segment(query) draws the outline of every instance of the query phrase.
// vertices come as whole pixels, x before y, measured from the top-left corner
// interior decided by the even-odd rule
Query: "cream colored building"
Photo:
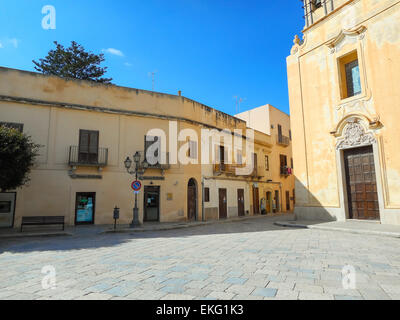
[[[315,1],[305,0],[305,26],[302,40],[296,37],[287,64],[292,127],[296,185],[296,216],[301,219],[320,219],[344,221],[348,219],[374,220],[386,224],[400,224],[400,131],[398,123],[400,119],[400,0],[341,0]]]
[[[289,212],[293,211],[295,200],[294,177],[294,164],[292,154],[292,141],[290,123],[290,116],[278,109],[270,105],[265,105],[236,115],[236,117],[245,121],[247,126],[271,137],[271,150],[265,154],[263,159],[261,159],[267,172],[267,180],[270,182],[262,187],[261,193],[266,200],[267,212]]]
[[[236,163],[237,150],[227,148],[217,163],[204,164],[200,161],[187,164],[172,161],[162,164],[144,165],[144,152],[149,146],[144,139],[151,129],[162,130],[165,134],[160,153],[170,159],[169,155],[184,146],[189,146],[191,157],[202,157],[201,141],[185,135],[185,130],[192,129],[200,139],[203,130],[231,130],[231,137],[236,136],[244,143],[247,138],[254,142],[257,159],[264,159],[265,155],[271,155],[274,144],[270,135],[256,131],[252,137],[247,136],[246,122],[179,95],[172,95],[76,80],[68,80],[14,69],[0,68],[0,125],[13,126],[32,136],[33,140],[42,146],[36,164],[31,173],[31,181],[24,187],[0,195],[0,227],[19,227],[23,216],[64,216],[67,225],[86,224],[113,224],[113,210],[116,205],[120,208],[120,225],[132,222],[134,197],[131,185],[135,177],[127,173],[123,161],[138,151],[141,155],[140,168],[147,168],[138,175],[142,183],[142,189],[138,195],[139,218],[141,222],[154,221],[161,222],[216,219],[261,213],[261,202],[264,192],[257,197],[252,195],[259,185],[268,186],[273,177],[264,167],[263,161],[259,160],[253,171],[245,175],[237,175],[233,169],[242,167],[247,152],[240,153],[241,163]],[[226,144],[223,140],[214,150],[218,151]],[[234,161],[230,163],[225,152],[230,152]],[[177,141],[175,135],[183,132],[183,136]],[[240,130],[241,134],[234,134],[235,129]]]

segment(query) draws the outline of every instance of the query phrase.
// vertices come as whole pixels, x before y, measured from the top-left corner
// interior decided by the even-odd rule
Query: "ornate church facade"
[[[376,221],[385,224],[400,225],[400,128],[399,124],[400,118],[400,0],[375,0],[304,0],[305,26],[302,39],[296,36],[287,64],[293,140],[293,155],[296,166],[296,205],[295,212],[298,219],[309,219],[346,221],[351,219]]]

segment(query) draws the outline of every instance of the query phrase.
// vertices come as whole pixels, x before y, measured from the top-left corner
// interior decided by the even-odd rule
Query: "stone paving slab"
[[[156,300],[166,299],[223,300],[300,300],[321,299],[336,300],[389,299],[398,300],[400,296],[400,240],[395,238],[313,229],[283,228],[274,224],[279,218],[260,217],[243,221],[208,225],[201,228],[189,228],[130,234],[122,233],[111,234],[94,232],[92,228],[85,232],[81,231],[70,237],[5,239],[0,242],[0,300],[24,299],[33,300]],[[342,269],[346,266],[351,266],[355,272],[354,288],[346,289],[343,285]],[[56,289],[42,287],[49,274],[43,271],[45,266],[54,268]]]

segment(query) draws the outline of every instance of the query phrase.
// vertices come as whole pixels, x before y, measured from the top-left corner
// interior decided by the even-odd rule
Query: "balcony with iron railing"
[[[319,21],[326,16],[347,2],[349,0],[300,0],[303,4],[305,23],[306,21],[306,28],[310,27],[310,26]]]
[[[293,169],[289,167],[285,166],[281,166],[280,169],[280,175],[287,177],[292,175],[293,173]]]
[[[223,174],[234,176],[238,176],[237,169],[242,169],[246,168],[246,164],[233,164],[218,163],[214,164],[214,174],[218,175]],[[258,175],[259,170],[256,166],[250,174],[243,175],[246,176],[253,177],[257,177]]]
[[[149,159],[147,159],[145,151],[139,151],[140,157],[140,163],[139,168],[142,169],[153,169],[166,170],[170,169],[171,166],[169,160],[169,152],[166,152],[162,153],[160,157],[156,154],[156,155],[159,159],[155,163]]]
[[[69,153],[69,165],[74,167],[79,166],[87,166],[100,167],[104,167],[108,165],[108,148],[102,148],[84,149],[77,146],[70,146]]]
[[[286,136],[282,135],[277,135],[277,144],[282,146],[286,147],[290,145],[290,138]]]

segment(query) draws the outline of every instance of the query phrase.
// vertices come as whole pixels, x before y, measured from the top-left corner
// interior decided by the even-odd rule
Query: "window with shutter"
[[[198,150],[197,143],[196,141],[189,141],[189,157],[192,159],[197,159],[198,156],[197,155]]]
[[[280,155],[280,166],[282,167],[286,167],[287,165],[287,156],[285,155]]]
[[[154,144],[158,143],[161,139],[160,137],[156,136],[149,136],[149,139],[152,141],[147,141],[146,137],[145,135],[144,142],[145,140],[144,154],[145,152],[144,156],[147,160],[149,163],[149,159],[147,159],[147,152],[150,147]],[[159,150],[158,148],[154,154],[154,156],[157,158],[155,159],[159,159]]]
[[[219,149],[219,156],[220,164],[223,165],[224,165],[225,161],[225,148],[224,146],[220,146]]]
[[[269,156],[266,155],[265,158],[265,167],[266,171],[269,171]]]
[[[80,130],[79,145],[79,162],[83,163],[87,163],[94,164],[98,162],[99,136],[99,131],[84,130]]]
[[[253,153],[253,161],[254,167],[253,165],[254,173],[257,174],[258,164],[258,158],[256,153]]]

